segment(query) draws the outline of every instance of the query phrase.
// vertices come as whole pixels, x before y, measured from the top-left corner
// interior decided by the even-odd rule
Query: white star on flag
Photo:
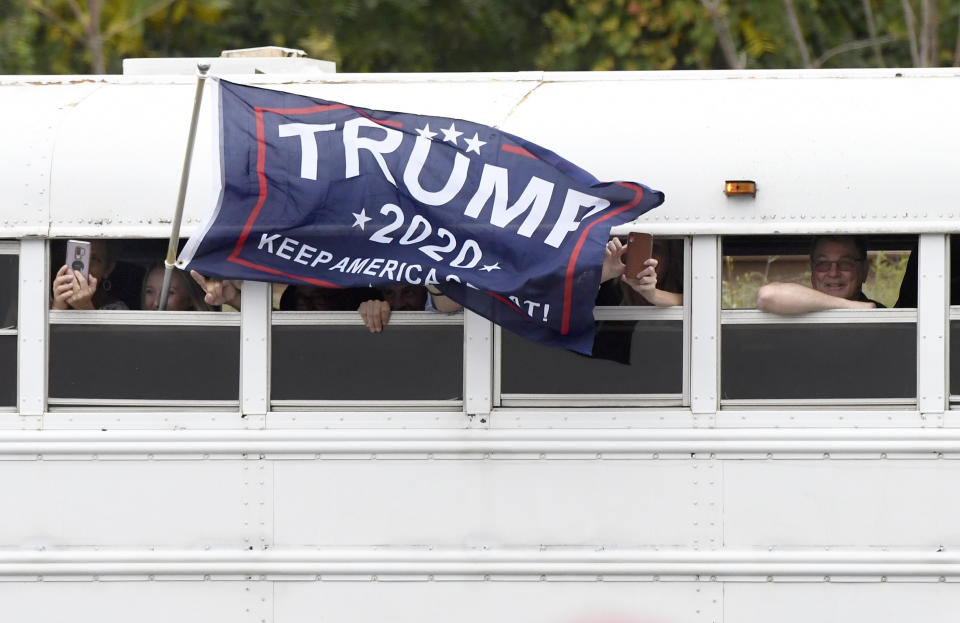
[[[490,272],[501,269],[499,266],[499,262],[497,262],[492,265],[485,265],[480,269],[481,271]]]
[[[355,218],[355,222],[351,228],[359,226],[362,231],[365,230],[365,223],[372,219],[365,215],[365,210],[361,209],[360,213],[351,213]]]
[[[456,130],[454,123],[452,121],[450,128],[446,129],[441,129],[441,131],[444,135],[444,141],[448,141],[456,145],[458,137],[462,135],[463,133]]]
[[[424,128],[416,130],[418,134],[422,137],[432,140],[437,134],[436,132],[432,132],[429,127],[429,124],[426,124]]]
[[[481,146],[486,144],[486,142],[480,140],[477,132],[472,139],[468,138],[464,139],[467,146],[466,152],[473,151],[479,155]]]

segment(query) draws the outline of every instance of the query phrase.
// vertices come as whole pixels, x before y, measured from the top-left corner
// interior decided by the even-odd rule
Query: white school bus
[[[667,203],[614,234],[642,231],[672,242],[683,304],[675,307],[597,306],[598,333],[618,355],[586,358],[524,342],[471,313],[399,312],[381,335],[367,332],[354,312],[273,311],[271,286],[245,282],[242,311],[51,310],[51,280],[63,258],[64,240],[111,241],[116,290],[128,289],[136,308],[144,269],[162,256],[177,193],[195,83],[191,61],[128,62],[126,76],[2,77],[0,246],[0,617],[5,621],[352,622],[663,623],[954,620],[960,603],[960,303],[951,248],[960,232],[960,186],[957,182],[960,69],[695,72],[344,75],[317,61],[216,60],[211,74],[367,107],[457,117],[493,125],[552,149],[605,180],[638,180],[666,193]],[[871,253],[872,281],[887,308],[778,317],[749,307],[763,279],[802,279],[811,235],[861,235]],[[187,192],[184,234],[197,229],[216,194],[207,92]],[[753,181],[754,194],[726,194],[726,182]]]

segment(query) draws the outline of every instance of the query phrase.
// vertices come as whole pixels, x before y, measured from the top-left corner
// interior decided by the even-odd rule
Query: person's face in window
[[[294,311],[351,311],[355,308],[345,303],[340,290],[313,286],[302,286],[295,286]]]
[[[812,262],[811,276],[813,288],[821,292],[844,299],[853,300],[859,298],[862,285],[866,278],[867,269],[866,262],[858,256],[857,245],[850,241],[827,239],[818,243],[811,258]]]
[[[89,275],[99,280],[110,275],[116,263],[108,260],[108,255],[106,243],[102,240],[92,240],[90,248]]]
[[[171,276],[166,308],[169,311],[186,311],[193,310],[186,285],[183,281],[182,273],[175,271]],[[148,310],[158,310],[163,278],[163,270],[158,268],[151,271],[146,280],[144,291],[143,309]]]
[[[425,308],[427,293],[426,288],[420,286],[406,285],[386,287],[383,292],[385,300],[389,303],[391,309],[395,311],[421,311]]]

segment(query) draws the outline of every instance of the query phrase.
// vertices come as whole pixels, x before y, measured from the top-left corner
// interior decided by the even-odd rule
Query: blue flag
[[[433,285],[461,305],[527,338],[589,354],[593,343],[593,310],[609,228],[630,221],[662,203],[664,194],[633,182],[599,183],[593,176],[550,151],[495,128],[459,119],[370,110],[294,94],[219,81],[221,190],[220,201],[204,226],[188,241],[179,265],[222,278],[285,282],[335,288],[406,284]]]

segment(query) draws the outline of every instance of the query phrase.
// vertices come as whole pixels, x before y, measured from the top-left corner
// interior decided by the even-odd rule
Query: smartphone
[[[645,233],[630,233],[629,235],[625,274],[630,277],[635,277],[640,272],[645,269],[644,262],[652,257],[653,238],[651,234]]]
[[[85,278],[89,278],[89,273],[90,251],[91,244],[86,241],[68,240],[67,242],[65,263],[72,271],[81,273]]]

